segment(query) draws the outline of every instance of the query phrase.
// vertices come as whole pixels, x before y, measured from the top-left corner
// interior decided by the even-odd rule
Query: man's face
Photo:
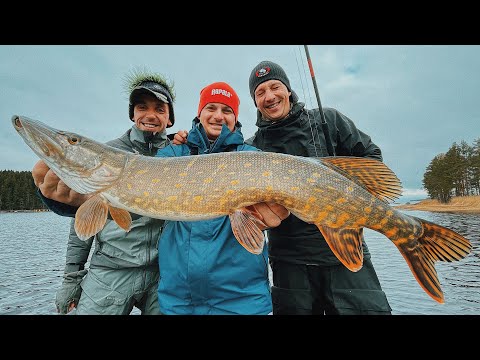
[[[236,117],[232,109],[228,106],[224,104],[220,103],[208,103],[202,110],[199,116],[200,121],[205,130],[207,137],[211,140],[217,139],[221,132],[222,126],[224,124],[232,131],[234,130],[236,121]]]
[[[143,131],[150,131],[156,133],[162,132],[166,129],[167,125],[173,125],[169,119],[169,108],[167,104],[159,100],[152,94],[141,94],[135,105],[133,119],[137,128]]]
[[[281,81],[277,80],[270,80],[260,84],[256,89],[254,93],[257,106],[257,108],[266,120],[277,121],[284,119],[290,111],[290,102],[289,98],[291,93]]]

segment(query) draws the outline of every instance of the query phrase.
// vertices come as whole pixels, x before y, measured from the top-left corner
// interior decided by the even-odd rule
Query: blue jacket
[[[202,221],[167,221],[159,241],[159,261],[160,277],[158,289],[158,295],[161,312],[165,314],[180,314],[184,315],[197,314],[205,315],[210,314],[226,315],[231,314],[256,315],[267,314],[272,311],[272,306],[268,273],[268,251],[266,245],[260,255],[251,254],[241,246],[234,236],[228,216]],[[233,133],[224,125],[218,139],[211,146],[198,118],[195,118],[187,139],[187,143],[182,145],[170,145],[158,151],[157,156],[166,157],[214,153],[229,151],[258,151],[257,148],[244,144],[243,136],[240,130],[241,124],[237,122],[237,128]]]

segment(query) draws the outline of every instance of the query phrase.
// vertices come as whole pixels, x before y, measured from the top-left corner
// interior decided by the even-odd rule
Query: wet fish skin
[[[92,194],[91,198],[78,209],[75,222],[77,234],[84,239],[94,235],[104,227],[109,212],[118,225],[129,231],[131,220],[129,212],[160,219],[196,221],[229,215],[236,238],[248,251],[259,254],[264,246],[264,238],[257,221],[241,209],[246,206],[265,201],[278,202],[303,221],[317,225],[331,249],[341,262],[352,271],[358,271],[363,265],[362,237],[364,227],[380,232],[396,245],[421,287],[437,302],[445,301],[434,265],[435,261],[456,261],[466,257],[471,250],[470,240],[447,228],[401,212],[387,204],[401,194],[401,184],[393,172],[381,162],[372,159],[344,157],[322,158],[306,158],[277,153],[257,152],[234,152],[195,156],[164,158],[147,157],[113,148],[77,134],[54,129],[38,121],[15,115],[12,119],[13,126],[36,154],[72,189],[83,194]]]

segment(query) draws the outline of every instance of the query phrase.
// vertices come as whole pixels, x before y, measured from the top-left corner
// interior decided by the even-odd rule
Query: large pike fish
[[[434,265],[436,261],[456,261],[465,257],[471,250],[471,244],[466,238],[447,228],[401,212],[390,206],[389,202],[401,195],[400,179],[381,161],[356,157],[306,158],[284,154],[264,152],[233,152],[196,156],[165,158],[148,157],[119,150],[77,134],[52,128],[38,121],[16,115],[12,117],[13,125],[29,147],[74,191],[92,196],[76,211],[75,230],[82,240],[94,235],[104,227],[109,213],[119,226],[128,231],[131,223],[130,212],[155,218],[192,221],[229,215],[236,238],[248,251],[259,254],[264,246],[264,236],[255,217],[242,208],[260,202],[275,202],[282,205],[299,218],[318,227],[334,254],[350,271],[357,271],[363,266],[363,228],[369,228],[383,234],[394,243],[407,262],[415,278],[428,295],[443,304],[444,298]]]

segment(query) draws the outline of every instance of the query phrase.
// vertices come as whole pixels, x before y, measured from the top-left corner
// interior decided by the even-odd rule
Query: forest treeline
[[[428,166],[423,178],[423,184],[430,198],[435,199],[443,203],[448,203],[453,196],[461,196],[480,195],[480,138],[477,138],[470,147],[464,140],[459,145],[454,142],[447,152],[435,156]]]
[[[2,170],[0,172],[0,210],[2,211],[25,210],[46,209],[46,207],[42,202],[37,194],[31,171],[24,171]]]

